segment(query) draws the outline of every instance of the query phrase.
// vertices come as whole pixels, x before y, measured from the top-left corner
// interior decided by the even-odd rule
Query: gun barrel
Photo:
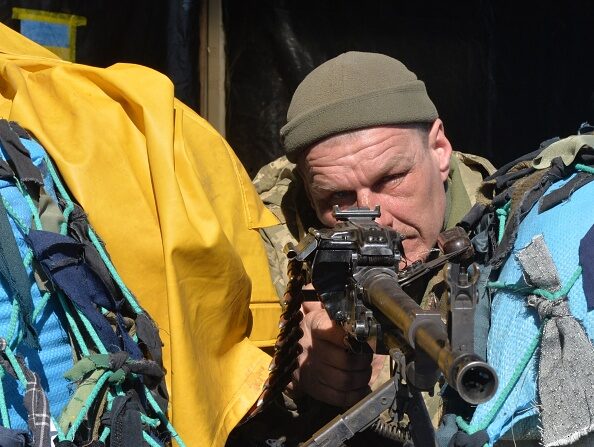
[[[445,376],[447,382],[468,402],[476,404],[489,400],[496,393],[498,380],[495,371],[476,354],[451,350],[446,327],[437,311],[425,311],[409,296],[403,291],[394,275],[387,273],[384,269],[377,272],[370,271],[361,284],[366,292],[366,300],[394,324],[409,345],[414,348],[423,350]]]

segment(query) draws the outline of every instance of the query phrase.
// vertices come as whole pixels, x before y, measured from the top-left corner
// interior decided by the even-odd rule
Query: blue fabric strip
[[[57,287],[62,290],[65,294],[88,319],[109,352],[115,352],[123,349],[129,353],[132,358],[139,359],[143,356],[139,349],[127,332],[120,312],[118,303],[110,296],[101,280],[84,261],[83,257],[84,249],[83,245],[68,236],[45,231],[31,230],[26,238],[37,260],[46,274]],[[109,322],[96,306],[100,306],[117,314],[117,336]]]

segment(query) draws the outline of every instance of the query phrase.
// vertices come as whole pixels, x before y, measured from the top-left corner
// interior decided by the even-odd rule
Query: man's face
[[[436,243],[437,237],[443,226],[446,204],[444,184],[449,172],[449,161],[451,146],[444,134],[441,120],[436,120],[428,134],[420,129],[406,126],[374,127],[331,137],[316,144],[300,159],[298,165],[313,206],[319,219],[325,225],[331,227],[337,223],[332,214],[332,205],[338,205],[342,209],[355,206],[373,208],[378,204],[381,208],[381,217],[377,220],[380,224],[389,226],[406,236],[404,247],[406,258],[411,261],[425,258]]]

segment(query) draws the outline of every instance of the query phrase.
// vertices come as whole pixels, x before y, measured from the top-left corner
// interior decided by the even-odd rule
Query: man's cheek
[[[333,227],[336,223],[336,221],[333,216],[331,210],[326,210],[323,212],[316,211],[317,216],[321,223],[325,226],[329,227]]]
[[[336,225],[337,221],[332,215],[333,214],[328,214],[322,221],[322,223],[327,227],[333,227]]]

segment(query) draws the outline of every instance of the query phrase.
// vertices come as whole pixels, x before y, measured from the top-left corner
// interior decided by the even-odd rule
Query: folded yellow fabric
[[[147,68],[128,64],[119,64],[103,69],[69,63],[0,24],[0,117],[13,120],[32,132],[54,159],[68,187],[89,215],[90,221],[103,240],[121,276],[159,326],[165,346],[164,357],[171,400],[170,410],[172,422],[188,446],[222,446],[231,430],[255,400],[266,377],[269,357],[255,346],[273,338],[279,307],[257,228],[276,224],[276,218],[263,207],[239,161],[222,137],[202,118],[173,98],[173,86],[165,76]],[[250,332],[257,334],[253,342],[247,338]]]

